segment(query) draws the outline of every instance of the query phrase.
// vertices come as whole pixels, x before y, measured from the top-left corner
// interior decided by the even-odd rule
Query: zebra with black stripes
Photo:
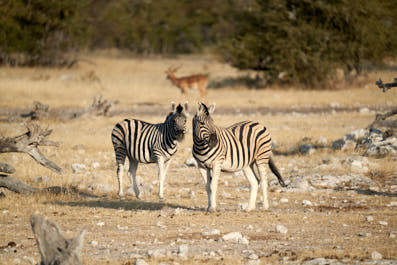
[[[185,103],[185,109],[180,103],[176,108],[174,103],[171,103],[172,110],[167,116],[163,123],[153,124],[134,119],[126,119],[116,124],[112,132],[111,137],[115,152],[117,167],[117,173],[119,188],[118,196],[124,197],[123,188],[123,177],[124,163],[127,156],[129,160],[129,168],[128,175],[133,186],[136,197],[139,198],[140,194],[136,179],[136,172],[138,167],[138,163],[157,163],[159,182],[159,190],[158,195],[160,199],[164,199],[164,184],[167,171],[172,157],[177,151],[179,143],[183,140],[186,132],[186,117],[187,103]]]
[[[248,121],[240,122],[225,128],[216,126],[210,114],[214,111],[215,105],[208,107],[201,102],[193,119],[193,148],[192,153],[198,164],[200,172],[203,177],[206,184],[206,189],[208,197],[208,207],[207,211],[216,211],[216,196],[218,181],[221,170],[230,172],[242,170],[250,184],[250,198],[246,212],[255,209],[258,185],[261,185],[263,194],[263,206],[266,211],[269,207],[267,192],[267,185],[266,166],[268,165],[273,173],[276,175],[281,186],[286,186],[272,158],[271,137],[270,132],[263,126],[256,122]]]

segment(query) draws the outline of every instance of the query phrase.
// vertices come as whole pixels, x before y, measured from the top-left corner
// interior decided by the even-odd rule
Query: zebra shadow
[[[377,196],[392,197],[397,197],[397,193],[387,192],[381,192],[369,190],[370,189],[364,190],[359,190],[361,189],[357,190],[356,191],[357,194],[373,196]]]
[[[163,209],[170,208],[176,209],[178,208],[186,210],[197,211],[203,211],[203,209],[187,207],[187,206],[162,202],[149,202],[137,200],[123,200],[101,199],[96,200],[80,201],[70,201],[68,202],[64,201],[60,201],[56,202],[57,205],[77,207],[83,207],[102,208],[122,210],[131,211],[143,210],[150,211],[158,211]]]

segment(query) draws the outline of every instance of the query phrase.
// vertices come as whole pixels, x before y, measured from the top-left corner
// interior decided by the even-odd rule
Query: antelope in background
[[[208,82],[208,78],[207,76],[203,74],[199,74],[181,77],[176,77],[175,74],[178,69],[182,67],[180,65],[179,67],[173,68],[169,67],[166,72],[167,76],[167,79],[170,79],[173,84],[178,87],[185,96],[188,96],[188,89],[191,88],[199,88],[201,97],[205,97],[207,93],[206,89]]]

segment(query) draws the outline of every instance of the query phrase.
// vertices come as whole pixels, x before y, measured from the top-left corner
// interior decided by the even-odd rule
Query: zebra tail
[[[282,187],[286,187],[287,186],[282,178],[280,173],[279,173],[278,169],[275,164],[272,157],[270,157],[269,162],[269,167],[273,173],[277,176],[279,183]]]

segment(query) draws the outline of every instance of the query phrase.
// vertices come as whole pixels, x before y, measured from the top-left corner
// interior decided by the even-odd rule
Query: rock
[[[343,139],[339,139],[333,142],[332,143],[331,145],[333,149],[340,150],[342,149],[345,144],[345,140]]]
[[[100,163],[98,162],[93,162],[91,166],[93,169],[96,169],[100,167]]]
[[[304,206],[313,206],[312,202],[308,200],[303,200],[302,203]]]
[[[371,253],[371,256],[372,260],[381,260],[383,258],[382,254],[378,253],[380,252],[374,251]]]
[[[178,248],[178,252],[177,252],[179,257],[186,258],[187,258],[188,253],[189,249],[188,245],[184,244],[182,246],[181,244]]]
[[[238,210],[243,211],[248,207],[248,203],[238,203],[238,207],[237,205]]]
[[[252,260],[257,260],[259,258],[258,255],[254,254],[256,253],[251,253],[253,254],[250,254],[248,258]]]
[[[148,265],[148,264],[145,260],[141,259],[137,259],[134,261],[134,265]]]
[[[304,144],[300,146],[299,147],[298,149],[301,154],[310,154],[308,155],[315,153],[316,149],[315,148],[312,144]]]
[[[378,222],[380,225],[387,226],[388,224],[388,222],[384,221],[380,221]]]
[[[290,201],[286,198],[284,197],[280,199],[280,203],[287,203]]]
[[[40,183],[47,184],[51,181],[51,178],[48,176],[38,176],[34,178],[34,182],[36,183]]]
[[[367,222],[371,222],[375,220],[374,219],[372,216],[366,216],[365,219]]]
[[[73,173],[81,173],[86,171],[86,166],[84,164],[80,164],[74,163],[76,164],[72,164],[72,167],[71,165]]]
[[[154,250],[149,250],[147,253],[147,255],[151,258],[152,258],[156,259],[161,258],[165,256],[165,250],[163,249],[156,249]]]
[[[207,236],[216,235],[220,235],[220,231],[217,229],[214,229],[210,230],[206,232],[202,232],[202,235]]]
[[[88,189],[92,191],[95,191],[103,193],[112,193],[114,190],[113,185],[112,185],[108,183],[93,183],[89,185],[88,184]]]
[[[285,234],[289,231],[288,230],[285,226],[279,224],[277,225],[276,226],[276,232],[279,233]]]
[[[90,245],[94,247],[97,247],[98,246],[98,242],[94,240],[90,242]]]
[[[243,237],[241,233],[239,232],[231,232],[227,234],[223,236],[222,235],[222,239],[225,241],[232,241],[238,243],[238,241],[242,239]]]

